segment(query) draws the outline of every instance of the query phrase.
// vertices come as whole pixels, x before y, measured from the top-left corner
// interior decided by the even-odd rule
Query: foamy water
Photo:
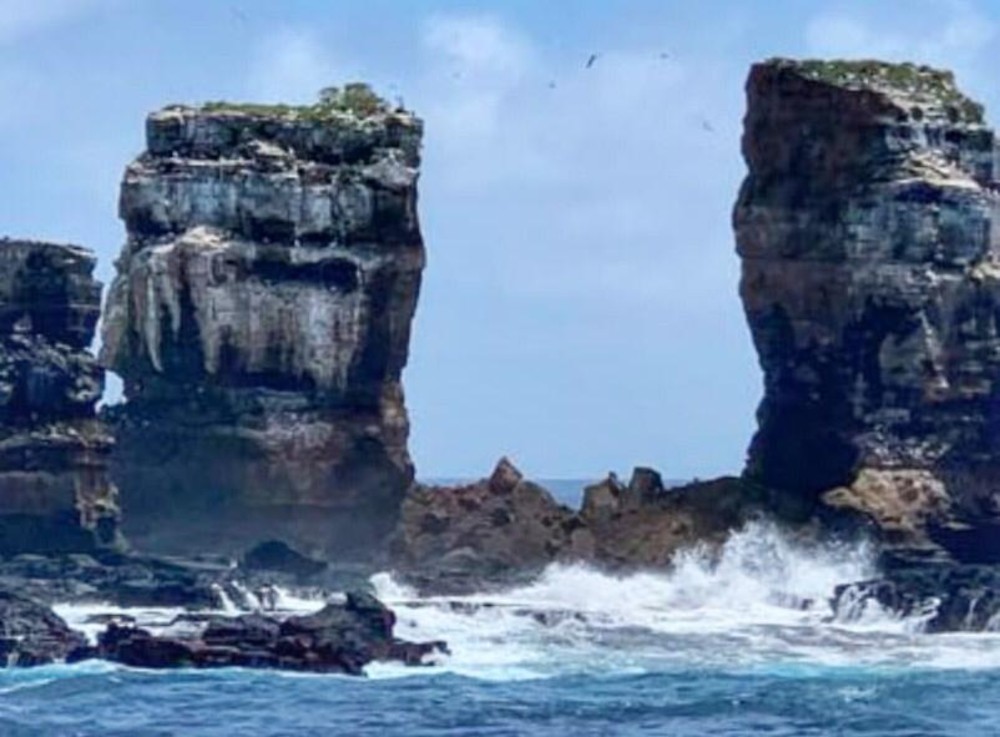
[[[670,571],[614,577],[580,566],[552,566],[534,584],[499,593],[456,597],[421,597],[385,572],[371,579],[375,593],[398,613],[397,635],[414,640],[445,639],[453,651],[425,669],[379,664],[369,667],[369,679],[240,670],[149,672],[100,663],[0,672],[0,734],[19,737],[173,735],[304,735],[336,733],[376,736],[465,735],[749,735],[979,735],[994,731],[1000,712],[993,704],[1000,681],[1000,636],[993,634],[926,635],[919,620],[899,620],[875,607],[857,607],[844,622],[834,618],[828,600],[836,585],[870,577],[875,572],[872,554],[866,547],[800,546],[771,526],[757,524],[734,536],[718,556],[689,550]],[[57,607],[62,617],[93,636],[104,623],[84,623],[95,614],[118,613],[161,632],[194,626],[172,609],[117,609],[102,605]],[[326,600],[279,591],[267,604],[286,614],[314,611]]]
[[[377,596],[398,614],[397,635],[408,640],[447,640],[452,654],[438,658],[429,670],[415,670],[391,664],[377,664],[368,669],[372,677],[426,676],[430,673],[448,673],[489,680],[513,680],[579,674],[647,673],[676,668],[772,667],[1000,668],[1000,634],[927,635],[921,632],[922,621],[898,619],[870,603],[854,611],[848,621],[835,619],[829,601],[835,586],[875,575],[872,550],[865,546],[807,546],[794,542],[771,525],[756,523],[733,536],[716,557],[697,549],[681,554],[671,571],[612,576],[584,566],[553,565],[533,584],[497,594],[422,598],[388,573],[376,574],[371,582]],[[105,625],[86,621],[99,613],[130,616],[139,624],[160,632],[180,632],[193,625],[177,621],[180,609],[124,609],[95,604],[57,606],[58,614],[93,638]],[[276,610],[289,614],[316,611],[327,601],[279,591]]]

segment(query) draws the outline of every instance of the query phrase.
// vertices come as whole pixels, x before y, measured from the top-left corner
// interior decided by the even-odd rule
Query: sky
[[[143,149],[144,115],[167,104],[217,100],[311,102],[320,88],[360,79],[419,113],[426,123],[419,215],[429,257],[404,381],[412,424],[411,449],[420,477],[481,476],[506,454],[531,476],[592,478],[651,464],[670,478],[705,477],[741,471],[762,383],[737,294],[739,271],[731,230],[731,209],[745,169],[739,151],[745,77],[751,62],[773,56],[872,57],[929,63],[954,69],[965,91],[999,111],[1000,0],[913,0],[891,3],[773,0],[766,2],[608,0],[475,2],[355,0],[0,0],[0,234],[80,243],[97,251],[99,278],[108,283],[125,233],[116,215],[118,183],[125,165]]]

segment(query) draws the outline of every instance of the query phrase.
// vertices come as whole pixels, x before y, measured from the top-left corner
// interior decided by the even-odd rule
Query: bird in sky
[[[589,56],[585,68],[590,69],[599,57],[599,54],[593,53]]]

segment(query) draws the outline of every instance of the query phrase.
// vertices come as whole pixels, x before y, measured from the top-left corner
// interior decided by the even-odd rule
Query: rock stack
[[[123,493],[128,538],[140,547],[160,552],[216,551],[233,554],[263,540],[278,540],[317,556],[366,555],[395,524],[400,501],[414,474],[407,450],[408,423],[400,381],[425,258],[415,205],[422,122],[354,86],[311,107],[208,105],[199,108],[171,107],[148,117],[147,150],[125,170],[119,209],[129,233],[106,307],[102,360],[123,378],[126,403],[112,412],[118,441],[112,469]]]
[[[74,246],[0,239],[0,553],[86,551],[117,544],[117,513],[116,493],[108,478],[107,467],[112,438],[95,416],[95,406],[103,390],[103,371],[88,350],[100,312],[101,285],[91,276],[96,262],[92,252]]]
[[[750,449],[747,477],[796,499],[802,513],[836,509],[861,513],[892,544],[913,554],[937,556],[943,549],[959,560],[1000,561],[1000,331],[1000,216],[994,132],[985,125],[982,107],[961,93],[949,72],[908,64],[774,60],[753,66],[749,79],[743,150],[749,169],[733,216],[742,268],[741,294],[764,375],[765,395],[758,412],[759,428]]]

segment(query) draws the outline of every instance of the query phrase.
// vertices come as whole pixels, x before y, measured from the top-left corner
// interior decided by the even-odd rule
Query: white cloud
[[[28,34],[58,23],[80,16],[102,4],[102,0],[0,0],[0,44],[15,41]]]
[[[478,251],[504,290],[550,304],[600,293],[625,304],[675,305],[686,299],[712,300],[711,278],[718,284],[718,271],[698,278],[698,266],[684,271],[683,263],[705,258],[706,249],[685,249],[683,221],[711,201],[696,194],[707,189],[725,197],[727,208],[710,216],[724,225],[707,261],[733,269],[728,230],[728,201],[740,175],[731,155],[737,149],[742,95],[718,83],[720,68],[705,59],[689,63],[665,56],[659,47],[609,47],[588,67],[589,51],[561,55],[540,46],[493,16],[437,16],[428,22],[421,37],[426,69],[419,85],[416,106],[427,122],[425,194],[457,219],[477,222],[488,232],[490,254]],[[528,257],[533,265],[527,274],[524,267]]]
[[[450,65],[458,76],[498,76],[509,79],[515,78],[526,72],[535,53],[526,39],[492,15],[449,15],[439,14],[431,17],[424,24],[422,38],[425,47],[440,54],[446,64]]]
[[[248,94],[252,100],[266,102],[310,103],[315,101],[321,89],[361,78],[356,65],[333,58],[314,33],[306,29],[286,28],[269,34],[256,53],[251,65],[248,81]]]
[[[997,29],[994,22],[982,14],[971,4],[962,0],[936,0],[927,4],[927,14],[914,14],[926,22],[909,28],[897,22],[887,31],[885,22],[874,24],[871,19],[843,13],[824,13],[812,19],[806,27],[806,42],[809,53],[821,56],[881,58],[889,60],[927,62],[954,66],[963,64],[980,52],[995,38]]]

